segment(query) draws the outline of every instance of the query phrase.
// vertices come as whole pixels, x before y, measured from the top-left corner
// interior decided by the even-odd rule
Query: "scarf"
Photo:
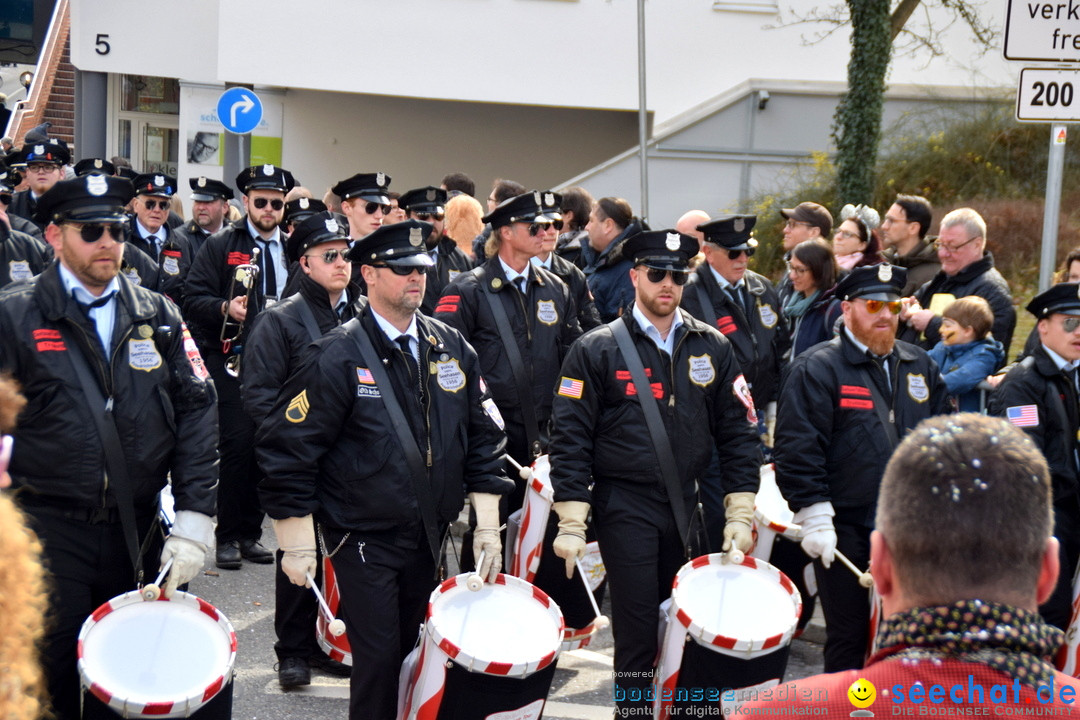
[[[884,620],[878,632],[879,650],[870,662],[892,657],[909,660],[954,658],[963,661],[985,665],[1033,687],[1052,683],[1054,676],[1053,656],[1065,639],[1062,631],[1045,623],[1037,613],[1002,604],[966,599],[947,606],[921,607],[898,613]]]
[[[798,292],[792,293],[783,309],[783,313],[786,318],[791,318],[796,319],[801,318],[821,294],[821,290],[815,290],[810,296],[804,297],[802,293]]]

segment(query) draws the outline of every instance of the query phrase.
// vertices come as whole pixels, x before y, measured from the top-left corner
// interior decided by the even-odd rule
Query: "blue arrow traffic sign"
[[[263,116],[263,106],[256,94],[250,89],[239,87],[232,87],[222,93],[217,104],[217,114],[219,120],[226,131],[236,134],[244,134],[249,133],[257,127]]]

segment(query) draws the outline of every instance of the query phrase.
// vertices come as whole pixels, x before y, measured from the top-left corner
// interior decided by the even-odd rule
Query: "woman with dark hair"
[[[863,205],[854,206],[848,203],[841,211],[841,222],[833,236],[833,249],[838,267],[843,271],[849,271],[856,267],[880,264],[883,260],[881,254],[881,244],[878,232],[880,217],[876,211]]]
[[[793,291],[784,303],[783,312],[791,330],[792,344],[792,359],[815,344],[832,339],[835,323],[841,314],[840,303],[832,296],[839,272],[833,251],[825,241],[815,238],[796,245],[788,262],[788,273]]]

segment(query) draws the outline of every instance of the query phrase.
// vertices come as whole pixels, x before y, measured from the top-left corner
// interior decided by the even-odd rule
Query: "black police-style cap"
[[[303,221],[315,213],[320,213],[329,210],[322,201],[312,198],[301,197],[292,200],[285,203],[283,217],[283,222],[297,224]]]
[[[752,231],[756,223],[757,218],[753,215],[731,215],[721,217],[699,225],[695,228],[704,234],[705,241],[730,250],[751,250],[757,248],[758,242],[752,235]]]
[[[296,185],[295,179],[289,171],[271,164],[265,164],[250,167],[242,171],[236,178],[236,186],[242,194],[248,194],[249,190],[260,189],[276,190],[286,193]]]
[[[136,197],[137,196],[145,195],[167,197],[172,197],[177,191],[177,185],[175,177],[158,173],[147,173],[137,175],[132,181]]]
[[[860,298],[891,301],[900,299],[902,289],[906,283],[907,269],[886,263],[881,263],[876,265],[857,267],[851,270],[836,286],[835,297],[845,301]]]
[[[435,228],[432,224],[412,219],[401,222],[382,226],[362,239],[355,242],[349,252],[348,258],[357,263],[369,265],[383,263],[394,265],[433,267],[434,261],[426,251],[425,240]]]
[[[644,231],[631,236],[624,243],[622,247],[623,257],[632,260],[635,265],[644,265],[648,267],[663,270],[683,271],[687,270],[691,259],[699,252],[699,244],[696,238],[669,229],[657,231]]]
[[[115,174],[118,176],[131,181],[138,175],[131,167],[123,166],[117,169]]]
[[[482,218],[484,222],[489,223],[495,228],[506,226],[516,222],[550,222],[557,219],[561,219],[554,197],[554,193],[537,191],[530,191],[504,201],[488,214]],[[545,195],[550,195],[549,202],[545,203]]]
[[[553,220],[562,220],[561,205],[563,195],[550,191],[541,191],[542,206],[545,216]]]
[[[91,173],[109,175],[115,175],[115,166],[109,161],[102,158],[86,158],[77,162],[74,167],[75,174],[80,177]]]
[[[39,198],[35,219],[43,223],[55,222],[102,223],[123,221],[127,218],[125,208],[134,196],[134,190],[130,181],[119,177],[91,174],[83,177],[58,182]]]
[[[286,243],[286,254],[290,261],[296,261],[309,249],[320,244],[340,240],[347,240],[345,230],[337,221],[331,213],[323,211],[313,212],[296,224]]]
[[[819,204],[811,202],[802,202],[794,208],[780,210],[781,215],[786,219],[792,219],[798,222],[803,222],[819,228],[823,237],[828,237],[831,233],[833,222],[831,214],[826,208]]]
[[[431,186],[409,190],[399,197],[399,207],[407,211],[440,213],[444,212],[448,196],[446,189]]]
[[[20,184],[22,180],[22,176],[17,170],[10,168],[0,160],[0,189],[11,191]]]
[[[19,150],[14,164],[25,165],[32,163],[52,163],[62,167],[71,161],[70,152],[65,142],[57,138],[51,138],[46,141],[38,143],[28,143]]]
[[[391,204],[387,193],[391,181],[391,177],[381,172],[377,173],[359,173],[339,182],[332,187],[332,192],[339,196],[342,200],[356,198],[361,198],[373,202],[386,205]]]
[[[1080,283],[1062,283],[1053,286],[1033,298],[1025,308],[1039,320],[1055,313],[1071,315],[1080,315]]]
[[[192,191],[193,191],[189,198],[198,202],[211,202],[218,199],[231,200],[235,196],[233,190],[223,182],[215,179],[202,176],[189,179],[189,185]]]

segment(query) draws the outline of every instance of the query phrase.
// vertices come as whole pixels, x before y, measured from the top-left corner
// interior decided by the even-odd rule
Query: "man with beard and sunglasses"
[[[259,490],[283,551],[281,569],[293,583],[304,587],[315,574],[317,536],[333,561],[352,658],[349,717],[353,720],[391,720],[397,716],[398,675],[405,656],[413,649],[430,593],[442,578],[443,543],[450,525],[462,509],[466,491],[483,522],[475,542],[487,559],[481,571],[487,581],[496,580],[502,551],[498,530],[498,497],[512,487],[502,470],[505,441],[498,412],[481,377],[478,356],[457,330],[418,312],[432,260],[423,246],[432,225],[411,219],[380,228],[353,245],[348,258],[361,266],[368,289],[368,305],[358,316],[317,340],[302,368],[289,379],[258,432],[258,454],[265,476]]]
[[[853,573],[835,557],[841,552],[861,569],[869,563],[869,546],[879,488],[886,464],[899,441],[923,419],[948,412],[948,392],[937,366],[922,348],[894,339],[901,307],[900,292],[906,281],[906,269],[884,263],[855,268],[837,285],[835,296],[842,301],[843,327],[838,338],[816,345],[793,360],[780,386],[774,452],[777,484],[803,531],[802,547],[814,561],[815,576],[827,626],[824,660],[826,673],[862,667],[868,646],[869,594]]]
[[[37,214],[58,260],[33,280],[11,286],[0,294],[0,372],[10,373],[21,385],[28,402],[16,431],[10,470],[14,497],[42,541],[50,579],[50,607],[39,609],[52,619],[42,654],[53,711],[60,720],[105,716],[101,703],[87,695],[85,715],[79,712],[83,698],[77,668],[77,638],[84,620],[103,603],[152,580],[166,560],[173,559],[165,590],[166,596],[201,572],[213,534],[217,477],[215,390],[175,304],[161,295],[136,286],[120,273],[126,226],[124,208],[133,195],[130,181],[97,174],[58,183],[40,197]],[[159,494],[169,478],[177,512],[168,539],[158,523]]]
[[[554,507],[560,521],[554,547],[570,575],[586,547],[585,532],[590,506],[611,590],[617,717],[651,714],[648,694],[658,647],[659,606],[670,594],[676,571],[702,549],[695,539],[700,526],[692,519],[700,484],[715,447],[724,474],[720,481],[727,511],[724,548],[748,552],[753,543],[751,524],[761,462],[752,397],[730,343],[718,332],[679,308],[692,257],[698,253],[698,240],[673,230],[641,232],[627,239],[622,254],[633,266],[628,270],[636,298],[621,317],[580,337],[562,365],[552,410],[550,452]]]
[[[280,297],[286,282],[284,235],[280,230],[285,194],[296,185],[291,172],[273,165],[259,165],[244,170],[235,178],[247,215],[207,239],[193,263],[186,280],[184,311],[216,386],[219,397],[220,452],[221,462],[216,562],[218,568],[239,569],[243,560],[260,564],[274,563],[274,555],[260,543],[263,514],[258,504],[257,486],[260,476],[254,453],[255,424],[243,407],[239,380],[229,367],[238,358],[242,365],[245,336],[260,312]],[[233,280],[237,266],[251,264],[255,248],[260,250],[256,262],[260,270],[251,291]],[[224,344],[221,338],[226,317],[230,318],[226,336],[236,335],[236,341]]]
[[[472,269],[473,263],[464,252],[459,249],[454,241],[444,234],[445,207],[448,193],[445,189],[428,186],[410,190],[399,197],[399,205],[407,212],[407,217],[432,224],[433,228],[431,233],[425,240],[425,246],[435,262],[434,271],[428,274],[424,300],[420,309],[423,314],[431,316],[445,286],[454,280],[462,273]]]

